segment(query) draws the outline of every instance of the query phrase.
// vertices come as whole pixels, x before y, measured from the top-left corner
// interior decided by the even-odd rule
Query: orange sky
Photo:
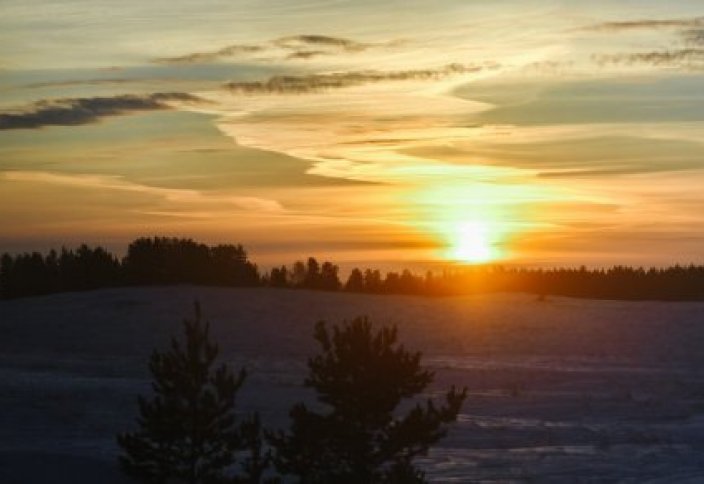
[[[19,250],[88,242],[123,250],[127,240],[144,235],[187,236],[211,242],[242,242],[263,264],[288,262],[312,254],[342,262],[416,267],[455,262],[494,262],[539,265],[580,265],[702,263],[704,231],[704,145],[704,11],[687,2],[546,2],[338,2],[327,4],[300,2],[169,2],[169,15],[155,2],[121,2],[119,8],[78,0],[47,2],[6,1],[0,33],[0,250]]]

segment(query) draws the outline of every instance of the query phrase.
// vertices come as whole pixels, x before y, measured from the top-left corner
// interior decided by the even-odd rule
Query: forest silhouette
[[[120,258],[101,247],[91,247],[84,244],[76,249],[52,250],[44,254],[37,252],[14,254],[4,253],[0,258],[0,297],[6,299],[113,287],[188,284],[234,287],[267,287],[355,292],[374,294],[403,294],[433,296],[449,296],[496,292],[521,292],[535,294],[542,299],[550,295],[598,299],[691,301],[704,299],[704,265],[694,265],[647,269],[639,267],[615,266],[607,269],[567,268],[521,268],[487,265],[459,267],[437,273],[415,274],[408,270],[383,274],[377,269],[353,269],[343,284],[338,266],[328,261],[319,262],[315,257],[263,271],[251,261],[242,245],[223,244],[211,246],[188,239],[158,237],[137,239],[129,244],[126,255]]]

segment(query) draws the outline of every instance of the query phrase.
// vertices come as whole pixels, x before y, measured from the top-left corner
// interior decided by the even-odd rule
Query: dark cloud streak
[[[474,73],[490,68],[495,68],[495,65],[474,65],[450,64],[437,69],[406,70],[398,71],[357,71],[323,74],[314,74],[299,76],[275,76],[265,81],[241,82],[240,81],[227,83],[224,87],[234,92],[249,94],[304,94],[388,81],[429,80],[438,80],[454,75]]]
[[[246,54],[257,53],[265,50],[265,47],[260,45],[253,45],[233,44],[211,52],[201,52],[193,53],[181,56],[159,58],[154,60],[155,63],[164,64],[188,64],[212,62],[224,57],[233,57],[242,54]]]
[[[286,59],[309,59],[314,57],[327,55],[331,55],[331,53],[327,51],[317,50],[303,50],[301,51],[296,51],[286,56]]]
[[[629,21],[620,21],[604,22],[585,27],[583,30],[614,32],[633,30],[672,28],[688,28],[704,26],[704,17],[694,17],[696,18],[674,19],[641,19]]]
[[[681,32],[682,37],[685,43],[689,45],[700,46],[704,46],[704,29],[688,29]]]
[[[297,35],[276,39],[273,43],[278,46],[289,49],[297,49],[302,45],[324,47],[330,47],[344,50],[350,52],[362,51],[372,47],[380,46],[385,44],[381,44],[363,43],[343,38],[320,35]]]
[[[374,48],[386,47],[399,44],[395,41],[378,43],[364,43],[344,38],[321,35],[304,34],[282,37],[259,44],[234,44],[213,51],[203,52],[197,52],[180,56],[157,58],[153,62],[161,64],[189,64],[213,62],[226,58],[257,53],[269,53],[273,50],[280,49],[291,51],[285,58],[290,59],[308,59],[322,55],[331,55],[345,52],[350,53],[359,52]]]
[[[156,93],[142,96],[134,95],[125,95],[109,97],[75,98],[36,102],[24,110],[0,112],[0,130],[21,129],[34,129],[46,126],[73,126],[91,124],[97,122],[103,118],[136,112],[169,109],[168,101],[179,101],[196,102],[201,99],[186,93]]]
[[[598,55],[592,57],[599,65],[618,64],[624,64],[628,65],[641,64],[646,64],[654,66],[662,66],[675,65],[683,63],[700,62],[704,61],[704,49],[700,48],[687,48],[683,49],[645,52],[625,53]]]

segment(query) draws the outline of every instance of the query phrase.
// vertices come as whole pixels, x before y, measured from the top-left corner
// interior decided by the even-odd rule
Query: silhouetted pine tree
[[[354,268],[351,272],[345,285],[345,290],[352,292],[362,292],[364,289],[364,277],[360,269]]]
[[[403,416],[396,414],[400,402],[421,393],[432,381],[433,373],[420,367],[421,354],[408,351],[397,343],[397,329],[393,327],[374,332],[368,318],[358,318],[340,328],[335,326],[330,334],[324,322],[316,324],[315,337],[323,351],[308,362],[309,375],[304,384],[317,392],[319,401],[331,409],[326,413],[318,413],[308,409],[304,404],[297,404],[289,411],[292,422],[290,433],[279,432],[268,435],[275,450],[275,464],[280,473],[297,476],[302,484],[329,483],[352,484],[425,482],[423,473],[412,464],[414,458],[427,452],[430,447],[447,433],[447,424],[454,421],[466,396],[466,389],[459,391],[453,387],[447,392],[444,406],[437,406],[429,399],[424,405],[419,403]]]
[[[271,465],[272,461],[272,454],[271,450],[264,450],[263,433],[259,415],[255,413],[254,415],[243,421],[240,427],[241,442],[244,449],[248,454],[241,463],[242,475],[234,478],[232,484],[280,484],[280,478],[273,476],[265,477],[267,470]]]
[[[269,278],[269,285],[273,287],[288,287],[288,270],[286,266],[282,266],[279,268],[272,268]]]
[[[326,261],[322,264],[321,269],[320,276],[320,280],[318,288],[329,291],[336,291],[340,289],[341,285],[338,274],[339,270],[338,266]]]
[[[234,410],[236,394],[245,379],[245,371],[241,370],[236,377],[226,364],[212,369],[219,349],[209,341],[209,324],[201,321],[200,307],[196,302],[194,321],[184,320],[185,341],[182,343],[173,338],[169,352],[153,351],[149,366],[154,379],[153,383],[154,397],[150,400],[139,396],[139,431],[117,435],[117,439],[124,452],[120,457],[120,462],[128,474],[147,482],[163,483],[170,482],[205,483],[226,482],[226,472],[235,462],[237,452],[241,452],[245,446],[253,448],[262,443],[253,436],[260,431],[258,415],[238,427]],[[248,469],[244,469],[246,475],[241,482],[260,482],[248,479]],[[261,448],[255,461],[262,467]]]

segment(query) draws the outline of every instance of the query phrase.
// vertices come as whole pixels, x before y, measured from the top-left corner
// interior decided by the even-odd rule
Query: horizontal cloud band
[[[225,58],[280,49],[293,52],[287,55],[286,58],[293,59],[306,59],[320,55],[330,55],[342,52],[359,52],[376,47],[384,47],[393,45],[397,42],[373,43],[365,43],[343,38],[321,35],[305,34],[278,38],[261,44],[232,44],[213,51],[203,52],[197,52],[179,56],[158,58],[153,61],[160,64],[187,64],[213,62]]]
[[[681,62],[697,62],[704,61],[704,49],[698,48],[688,48],[684,49],[646,52],[624,53],[595,56],[594,58],[600,65],[611,64],[646,64],[655,66],[666,65]]]
[[[437,69],[427,69],[392,71],[356,71],[320,74],[312,74],[300,76],[274,76],[266,81],[238,82],[225,83],[225,87],[234,92],[249,94],[302,94],[388,81],[429,80],[442,79],[452,75],[477,73],[487,68],[496,68],[492,65],[476,65],[450,64]]]
[[[45,126],[70,126],[90,124],[96,122],[102,118],[140,111],[148,111],[170,109],[168,101],[195,102],[201,100],[197,97],[186,93],[156,93],[148,95],[124,95],[109,97],[74,98],[35,102],[27,110],[8,112],[0,112],[0,130],[39,128]]]
[[[698,27],[704,26],[704,17],[696,17],[692,18],[670,19],[643,19],[624,21],[620,21],[604,22],[586,27],[585,30],[606,31],[615,32],[629,30],[668,28],[675,28]]]

